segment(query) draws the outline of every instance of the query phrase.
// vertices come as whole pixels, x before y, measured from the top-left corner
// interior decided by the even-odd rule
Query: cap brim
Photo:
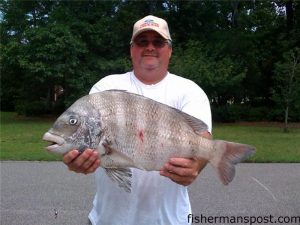
[[[147,31],[154,31],[164,38],[164,39],[168,40],[172,40],[170,39],[169,39],[167,35],[164,34],[153,28],[149,27],[141,29],[133,35],[131,39],[130,44],[132,44],[133,40],[140,34]]]

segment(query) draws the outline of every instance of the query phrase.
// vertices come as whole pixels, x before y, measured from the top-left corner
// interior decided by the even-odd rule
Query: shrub
[[[38,100],[36,100],[31,102],[27,101],[20,101],[16,102],[16,106],[15,109],[18,114],[29,116],[35,116],[45,114],[49,112],[48,107],[46,104],[46,101]]]

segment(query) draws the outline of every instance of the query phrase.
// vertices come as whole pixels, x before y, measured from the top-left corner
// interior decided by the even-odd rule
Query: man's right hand
[[[95,171],[100,165],[100,161],[98,152],[91,149],[87,149],[80,154],[78,150],[73,150],[67,153],[63,156],[63,162],[68,166],[69,170],[79,173],[87,174],[95,172]]]

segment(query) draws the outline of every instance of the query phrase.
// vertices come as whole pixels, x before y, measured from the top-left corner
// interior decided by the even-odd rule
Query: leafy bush
[[[25,101],[18,101],[16,104],[16,105],[15,109],[18,114],[29,116],[35,116],[44,114],[48,113],[48,108],[45,101],[40,100],[38,101],[31,101],[33,102]]]
[[[212,115],[213,121],[218,122],[235,122],[240,120],[240,110],[234,109],[236,107],[232,105],[225,105],[223,106],[212,106],[211,111],[212,109]]]
[[[216,122],[227,122],[248,121],[282,121],[283,119],[283,114],[279,112],[281,111],[275,110],[271,110],[267,107],[266,106],[254,107],[249,105],[239,104],[230,104],[232,105],[227,104],[227,105],[220,106],[216,106],[212,105],[212,112],[213,120]]]

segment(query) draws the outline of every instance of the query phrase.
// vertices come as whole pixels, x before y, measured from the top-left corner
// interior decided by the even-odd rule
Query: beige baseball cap
[[[151,31],[151,30],[155,31],[160,34],[160,35],[166,39],[171,41],[172,40],[170,36],[169,30],[167,22],[163,19],[150,15],[147,16],[141,19],[134,24],[132,37],[130,43],[131,45],[136,36],[143,32],[147,31]]]

